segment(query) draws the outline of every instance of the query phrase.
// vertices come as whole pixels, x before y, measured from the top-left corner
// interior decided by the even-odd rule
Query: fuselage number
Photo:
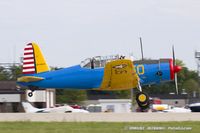
[[[144,66],[145,65],[137,65],[136,67],[136,71],[138,75],[143,75],[145,73]]]

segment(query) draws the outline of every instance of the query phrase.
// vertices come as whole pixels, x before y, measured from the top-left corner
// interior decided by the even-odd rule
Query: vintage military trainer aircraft
[[[120,90],[125,90],[129,89],[138,88],[140,92],[136,96],[136,100],[139,106],[143,109],[148,108],[149,104],[149,99],[148,95],[142,92],[141,86],[146,85],[157,84],[163,82],[174,80],[175,76],[181,69],[181,67],[175,65],[175,60],[171,59],[150,60],[132,61],[123,57],[117,56],[112,56],[102,57],[98,56],[93,58],[89,58],[85,60],[79,65],[77,65],[67,68],[52,71],[51,72],[39,47],[36,43],[30,43],[26,45],[24,50],[23,67],[23,73],[22,77],[19,77],[17,81],[19,85],[27,86],[32,92],[27,94],[30,98],[33,94],[32,91],[42,88],[68,89],[73,89],[77,90],[82,89],[109,90],[109,91]]]

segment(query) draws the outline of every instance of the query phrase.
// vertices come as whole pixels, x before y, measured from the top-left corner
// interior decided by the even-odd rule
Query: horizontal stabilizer
[[[17,79],[18,82],[34,82],[43,80],[45,79],[41,77],[31,76],[24,76]]]

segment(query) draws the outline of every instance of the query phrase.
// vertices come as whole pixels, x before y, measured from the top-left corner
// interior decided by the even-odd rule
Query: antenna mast
[[[139,40],[140,38],[140,42],[141,50],[142,60],[144,60],[143,49],[142,38],[140,36]]]

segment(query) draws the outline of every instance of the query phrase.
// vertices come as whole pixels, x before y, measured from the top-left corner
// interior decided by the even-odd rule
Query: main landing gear
[[[139,92],[136,96],[136,100],[138,104],[138,105],[140,108],[142,112],[149,108],[149,97],[146,93],[142,92]]]
[[[140,92],[136,94],[136,99],[137,103],[140,108],[142,112],[146,111],[149,107],[150,104],[149,97],[146,93],[142,92],[142,89],[139,83],[138,90],[139,88]]]

